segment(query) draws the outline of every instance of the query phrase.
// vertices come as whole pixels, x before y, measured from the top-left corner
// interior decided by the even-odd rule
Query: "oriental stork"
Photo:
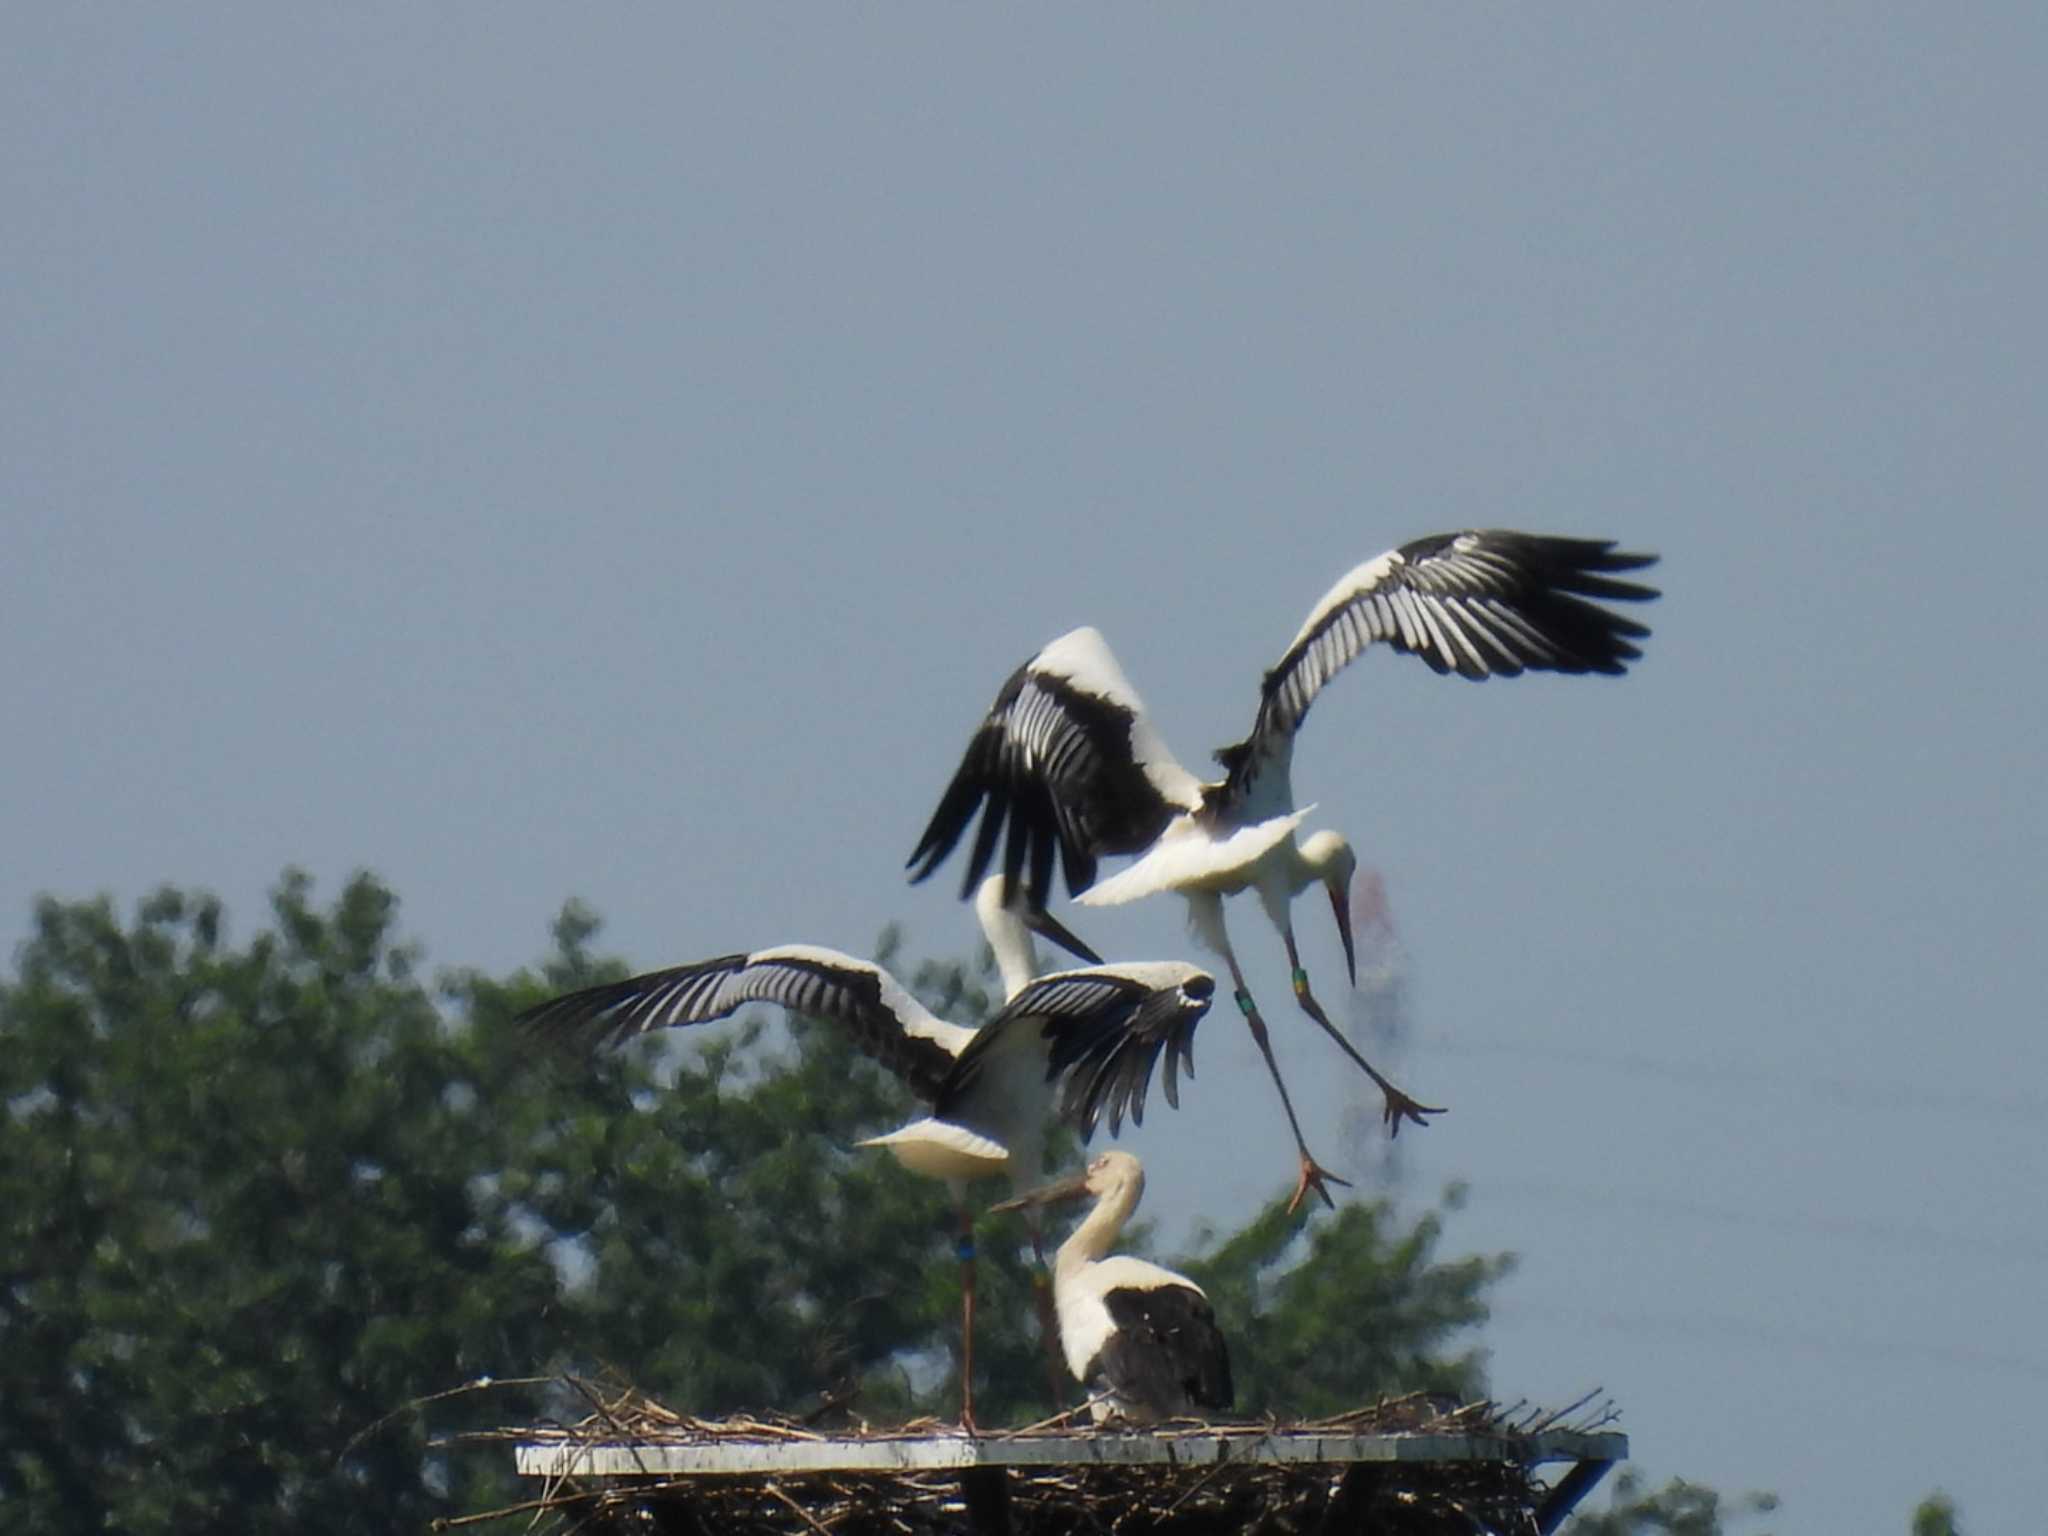
[[[1090,1394],[1091,1417],[1099,1423],[1114,1417],[1140,1423],[1230,1409],[1234,1396],[1226,1345],[1204,1292],[1187,1277],[1131,1256],[1105,1256],[1142,1198],[1145,1174],[1137,1157],[1112,1149],[1096,1157],[1082,1173],[999,1203],[993,1211],[1019,1209],[1088,1196],[1097,1198],[1094,1209],[1056,1253],[1053,1286],[1063,1348],[1070,1372]]]
[[[952,1024],[933,1015],[882,967],[822,947],[787,945],[670,968],[568,994],[519,1014],[517,1022],[541,1034],[615,1044],[652,1030],[724,1020],[749,1003],[766,1002],[837,1025],[931,1108],[931,1115],[857,1145],[886,1147],[906,1169],[947,1182],[959,1216],[963,1295],[963,1423],[973,1429],[972,1350],[975,1268],[969,1181],[1002,1174],[1018,1189],[1041,1177],[1048,1122],[1057,1110],[1088,1135],[1105,1113],[1116,1131],[1125,1112],[1140,1123],[1152,1065],[1164,1053],[1166,1096],[1177,1106],[1176,1068],[1191,1068],[1192,1034],[1214,996],[1211,975],[1180,961],[1095,966],[1034,978],[1033,930],[1092,958],[1092,952],[1045,914],[1007,896],[1004,876],[986,880],[975,904],[1011,994],[1002,1009],[979,1029]]]
[[[1261,1018],[1225,928],[1223,896],[1251,889],[1282,938],[1298,1005],[1380,1086],[1391,1131],[1441,1110],[1417,1102],[1377,1072],[1330,1021],[1311,991],[1291,923],[1291,901],[1313,883],[1325,885],[1355,986],[1347,888],[1357,861],[1347,841],[1332,830],[1295,837],[1311,806],[1296,810],[1290,776],[1295,735],[1324,685],[1376,641],[1420,658],[1434,670],[1476,680],[1531,671],[1621,675],[1648,628],[1589,599],[1642,602],[1659,594],[1617,575],[1651,566],[1656,556],[1616,551],[1613,542],[1493,530],[1434,535],[1387,551],[1349,571],[1320,599],[1263,684],[1250,734],[1214,754],[1226,772],[1218,781],[1199,780],[1172,756],[1103,638],[1094,628],[1075,629],[1050,643],[1008,679],[974,736],[909,862],[915,882],[936,870],[980,813],[962,894],[996,864],[1040,907],[1048,896],[1057,853],[1070,894],[1089,904],[1115,904],[1163,890],[1184,895],[1196,939],[1226,960],[1238,1003],[1277,1086],[1301,1158],[1295,1203],[1311,1188],[1333,1205],[1327,1182],[1345,1183],[1319,1166],[1308,1150]],[[1108,854],[1141,854],[1136,863],[1096,885],[1097,859]]]

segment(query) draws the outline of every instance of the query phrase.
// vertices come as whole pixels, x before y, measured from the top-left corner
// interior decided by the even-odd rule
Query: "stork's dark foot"
[[[1397,1137],[1403,1123],[1409,1121],[1422,1126],[1429,1124],[1426,1117],[1446,1112],[1444,1107],[1427,1106],[1382,1079],[1380,1083],[1384,1097],[1383,1119],[1389,1130],[1390,1138]]]
[[[1426,1116],[1443,1113],[1443,1108],[1424,1105],[1399,1089],[1368,1062],[1358,1050],[1331,1021],[1309,990],[1305,973],[1297,968],[1294,974],[1295,995],[1303,1010],[1382,1091],[1385,1100],[1384,1121],[1390,1128],[1390,1136],[1396,1135],[1405,1120],[1426,1126]]]
[[[1349,1188],[1349,1182],[1321,1167],[1305,1149],[1300,1153],[1300,1169],[1298,1183],[1286,1209],[1290,1215],[1295,1211],[1309,1191],[1313,1190],[1323,1201],[1328,1208],[1334,1209],[1336,1203],[1328,1187],[1332,1183]]]

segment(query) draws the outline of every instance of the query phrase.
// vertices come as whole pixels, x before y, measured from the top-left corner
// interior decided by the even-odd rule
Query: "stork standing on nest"
[[[714,1022],[758,1001],[830,1021],[932,1107],[931,1115],[859,1145],[885,1147],[909,1170],[947,1182],[959,1216],[963,1300],[962,1421],[973,1428],[972,1363],[975,1268],[969,1182],[999,1175],[1023,1189],[1042,1176],[1048,1122],[1058,1110],[1086,1134],[1105,1113],[1116,1130],[1126,1112],[1139,1122],[1153,1063],[1165,1053],[1168,1101],[1177,1102],[1175,1069],[1191,1066],[1192,1032],[1213,999],[1214,978],[1182,962],[1097,965],[1034,979],[1033,930],[1091,959],[1094,954],[1041,910],[1005,899],[1006,881],[997,875],[985,882],[976,906],[1011,994],[1004,1007],[979,1030],[938,1019],[883,968],[830,949],[792,944],[670,968],[568,994],[521,1013],[519,1022],[543,1034],[616,1044],[651,1030]]]
[[[1059,1249],[1054,1262],[1054,1297],[1068,1369],[1090,1395],[1090,1409],[1096,1423],[1118,1417],[1138,1424],[1230,1409],[1234,1396],[1226,1344],[1205,1294],[1191,1280],[1161,1266],[1129,1256],[1106,1256],[1143,1196],[1144,1174],[1139,1160],[1130,1153],[1110,1149],[1094,1159],[1083,1173],[999,1203],[992,1210],[1024,1209],[1093,1195],[1096,1206]]]
[[[1613,543],[1494,530],[1431,536],[1386,552],[1346,573],[1318,602],[1278,663],[1265,674],[1250,735],[1216,753],[1225,777],[1200,781],[1172,756],[1099,632],[1081,627],[1053,641],[1009,678],[976,733],[909,862],[915,881],[931,875],[980,813],[963,895],[997,862],[1039,908],[1048,898],[1056,854],[1070,893],[1089,904],[1116,904],[1164,890],[1183,894],[1197,940],[1226,960],[1240,1008],[1277,1087],[1300,1155],[1295,1204],[1312,1188],[1330,1204],[1332,1176],[1310,1154],[1261,1018],[1224,926],[1223,896],[1251,889],[1282,938],[1298,1005],[1380,1087],[1390,1129],[1441,1111],[1414,1100],[1375,1069],[1331,1022],[1311,991],[1290,919],[1293,899],[1314,883],[1326,887],[1353,982],[1356,962],[1348,911],[1348,885],[1357,861],[1348,842],[1331,830],[1297,841],[1296,831],[1312,806],[1296,810],[1290,775],[1295,735],[1324,685],[1375,642],[1419,657],[1435,671],[1476,679],[1534,671],[1620,675],[1635,658],[1648,628],[1589,600],[1642,601],[1656,590],[1616,577],[1651,565],[1656,556],[1616,552]],[[1097,859],[1108,854],[1143,855],[1119,874],[1096,885]]]

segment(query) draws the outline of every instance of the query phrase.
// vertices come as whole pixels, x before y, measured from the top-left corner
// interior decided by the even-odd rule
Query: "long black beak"
[[[1027,902],[1022,913],[1023,920],[1030,931],[1088,964],[1100,965],[1105,963],[1101,956],[1055,919],[1049,912]]]
[[[1345,885],[1333,882],[1327,887],[1336,924],[1339,931],[1347,964],[1347,972],[1352,986],[1356,988],[1355,947],[1350,917],[1349,894]]]
[[[988,1207],[991,1213],[1005,1212],[1081,1198],[1087,1196],[1087,1175],[1085,1171],[1026,1192]]]

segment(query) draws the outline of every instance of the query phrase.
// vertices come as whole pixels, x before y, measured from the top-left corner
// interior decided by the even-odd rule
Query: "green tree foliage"
[[[1512,1255],[1474,1256],[1446,1263],[1435,1260],[1443,1214],[1432,1211],[1410,1226],[1389,1200],[1347,1204],[1308,1231],[1305,1258],[1299,1240],[1311,1214],[1307,1201],[1290,1217],[1280,1198],[1209,1257],[1184,1266],[1210,1297],[1233,1350],[1240,1411],[1301,1416],[1334,1413],[1360,1404],[1362,1384],[1384,1394],[1426,1390],[1469,1400],[1485,1395],[1483,1352],[1475,1345],[1448,1353],[1488,1316],[1484,1293],[1513,1269]],[[1446,1190],[1442,1210],[1454,1210],[1464,1197],[1461,1185]]]
[[[42,905],[15,984],[0,997],[0,1192],[7,1274],[0,1296],[0,1484],[17,1526],[42,1530],[320,1529],[373,1489],[388,1519],[415,1520],[440,1507],[446,1468],[413,1431],[351,1439],[409,1396],[487,1372],[519,1374],[542,1353],[553,1267],[475,1187],[498,1170],[500,1141],[487,1108],[504,1065],[444,1024],[413,974],[414,955],[388,942],[393,900],[371,880],[354,881],[327,914],[312,909],[304,879],[288,878],[275,896],[273,929],[240,950],[224,944],[219,906],[168,890],[148,900],[125,930],[105,902]]]
[[[1916,1508],[1911,1521],[1911,1536],[1958,1536],[1957,1513],[1955,1504],[1946,1494],[1936,1491],[1924,1498]]]
[[[44,902],[0,1005],[0,1499],[23,1530],[386,1531],[516,1498],[503,1451],[450,1452],[437,1443],[450,1432],[582,1408],[532,1386],[411,1403],[471,1381],[605,1370],[700,1414],[766,1408],[890,1420],[953,1406],[958,1295],[944,1192],[851,1143],[910,1114],[905,1092],[826,1028],[747,1025],[586,1054],[538,1051],[509,1024],[520,1007],[624,971],[589,954],[594,921],[572,906],[540,975],[422,982],[416,952],[395,939],[395,898],[360,876],[324,910],[298,875],[282,881],[266,929],[236,946],[213,900],[166,889],[124,924],[106,902]],[[1248,1407],[1312,1412],[1415,1386],[1478,1391],[1479,1356],[1455,1349],[1505,1260],[1436,1261],[1440,1216],[1405,1224],[1385,1205],[1361,1205],[1307,1229],[1271,1209],[1192,1268],[1211,1288],[1233,1338]],[[1039,1416],[1049,1405],[1019,1224],[983,1225],[980,1406],[991,1423]],[[919,970],[919,992],[954,1018],[978,1018],[991,1001],[988,968],[949,963]]]
[[[1776,1496],[1766,1493],[1749,1493],[1729,1500],[1712,1489],[1675,1478],[1659,1490],[1646,1491],[1640,1475],[1626,1470],[1617,1475],[1608,1509],[1599,1512],[1581,1511],[1564,1527],[1569,1536],[1651,1536],[1655,1533],[1667,1533],[1671,1536],[1722,1536],[1725,1520],[1750,1520],[1777,1509]]]
[[[555,1367],[611,1372],[703,1414],[767,1408],[811,1414],[838,1402],[881,1422],[956,1403],[959,1290],[951,1253],[956,1222],[943,1190],[853,1142],[896,1126],[916,1111],[906,1090],[854,1050],[839,1031],[794,1020],[785,1031],[751,1022],[736,1033],[663,1034],[620,1051],[550,1053],[525,1086],[517,1157],[509,1161],[501,1191],[532,1229],[545,1234],[571,1279],[563,1302],[576,1316]],[[1013,1247],[995,1246],[980,1258],[977,1369],[984,1417],[1044,1408],[1031,1327],[1030,1269]],[[559,951],[540,988],[470,979],[459,988],[479,1026],[501,1030],[514,1011],[543,997],[622,973],[588,962],[586,921],[573,911],[557,929]],[[990,992],[964,965],[927,965],[915,985],[954,1018],[970,1022],[987,1015]]]

